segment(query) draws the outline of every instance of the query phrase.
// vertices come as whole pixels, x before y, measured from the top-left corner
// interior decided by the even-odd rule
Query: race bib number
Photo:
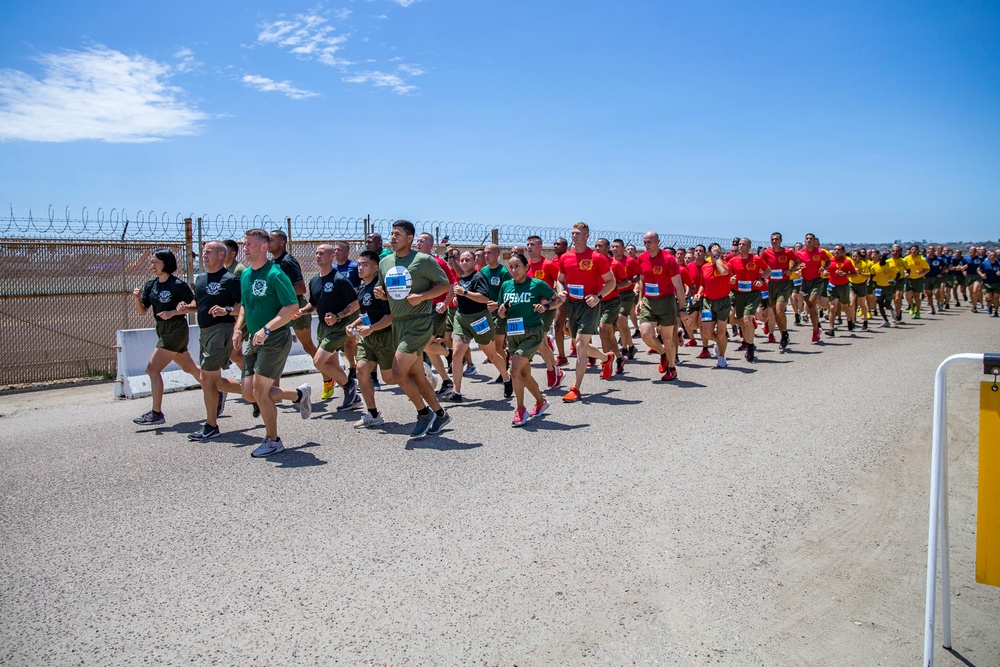
[[[783,280],[783,270],[771,270],[770,275],[771,280]]]
[[[803,279],[801,278],[797,278],[793,280],[793,286],[801,286],[803,283]]]
[[[360,318],[361,322],[363,326],[370,327],[371,323],[370,319],[368,315],[363,313]]]
[[[410,294],[412,285],[412,277],[409,271],[405,267],[399,266],[394,266],[388,270],[384,279],[386,290],[391,298],[395,300],[400,300],[404,299]]]
[[[649,297],[659,297],[660,295],[659,285],[656,283],[645,283],[645,295]]]
[[[876,297],[881,297],[883,292],[882,288],[878,287],[876,287],[874,292]]]
[[[584,299],[584,289],[583,285],[575,285],[571,284],[567,286],[568,292],[570,297],[574,299],[580,300]]]
[[[487,317],[484,317],[472,322],[470,326],[475,334],[479,334],[481,335],[486,333],[490,330],[490,325]]]
[[[832,292],[835,288],[836,286],[831,282],[829,283],[828,284],[828,291]]]
[[[704,308],[701,312],[701,322],[708,322],[712,320],[712,311],[708,308]]]
[[[769,298],[769,291],[765,291],[761,292],[761,299],[765,300]]]
[[[752,291],[752,281],[737,281],[737,288],[739,292],[748,292]]]
[[[525,333],[523,318],[511,318],[507,320],[507,336],[516,335],[521,335]]]

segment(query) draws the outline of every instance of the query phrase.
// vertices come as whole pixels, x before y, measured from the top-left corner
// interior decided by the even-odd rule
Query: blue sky
[[[0,15],[7,38],[0,45],[0,191],[17,216],[83,206],[199,214],[364,216],[567,227],[579,219],[599,228],[762,238],[775,228],[795,240],[809,230],[828,240],[1000,238],[1000,5],[986,2],[505,2],[486,0],[349,0],[338,2],[245,3],[20,1],[4,3]]]

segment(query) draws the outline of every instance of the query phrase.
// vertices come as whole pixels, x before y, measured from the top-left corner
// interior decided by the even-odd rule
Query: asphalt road
[[[454,420],[443,435],[408,443],[414,413],[397,391],[377,394],[389,424],[384,430],[356,432],[348,424],[360,415],[334,412],[340,393],[305,422],[288,406],[280,408],[279,427],[288,451],[268,461],[249,457],[264,431],[245,404],[232,401],[220,423],[224,437],[205,445],[186,440],[204,415],[199,391],[167,395],[165,427],[139,428],[130,420],[148,409],[148,400],[115,401],[109,384],[0,396],[0,429],[5,459],[0,474],[0,665],[198,664],[241,665],[625,665],[629,664],[916,665],[921,657],[933,371],[949,353],[1000,350],[1000,320],[953,310],[890,330],[876,329],[810,346],[807,329],[794,329],[788,353],[764,343],[755,364],[733,359],[728,370],[717,370],[685,349],[679,383],[654,382],[656,357],[640,354],[623,377],[606,382],[588,373],[583,404],[554,402],[550,414],[519,429],[510,428],[511,406],[485,374],[463,388],[474,401],[452,408]],[[979,368],[951,371],[951,433],[953,619],[956,656],[938,649],[938,665],[1000,666],[1000,590],[973,583]],[[319,377],[306,375],[318,397]]]

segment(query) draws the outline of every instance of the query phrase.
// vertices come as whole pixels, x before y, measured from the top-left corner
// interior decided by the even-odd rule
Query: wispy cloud
[[[160,141],[167,137],[197,134],[201,128],[200,122],[210,117],[182,99],[183,90],[169,84],[171,74],[182,71],[185,56],[181,56],[182,65],[173,67],[139,55],[129,56],[101,45],[87,50],[41,55],[38,60],[45,71],[40,79],[14,69],[0,70],[0,140],[20,140],[44,142],[64,142],[87,139],[109,142],[145,142]]]
[[[318,96],[320,94],[315,92],[298,88],[294,86],[288,81],[283,81],[279,82],[268,78],[256,75],[244,75],[241,81],[245,84],[260,91],[267,92],[279,92],[292,99],[305,99]]]
[[[419,0],[393,0],[396,4],[402,7],[407,8]]]
[[[176,71],[184,73],[195,70],[202,66],[202,63],[196,60],[193,51],[188,48],[182,48],[173,54],[173,57],[180,62],[175,67]]]
[[[394,92],[401,95],[407,95],[417,90],[417,86],[407,83],[399,74],[388,73],[377,71],[366,71],[344,77],[344,81],[350,83],[370,83],[377,87],[389,88]]]
[[[281,19],[263,24],[256,42],[264,44],[277,44],[303,60],[314,60],[333,67],[346,67],[352,63],[336,55],[343,47],[348,38],[346,34],[337,34],[333,26],[329,25],[329,19],[317,13],[297,14],[293,19]],[[334,13],[334,17],[343,20],[351,13],[346,9]]]

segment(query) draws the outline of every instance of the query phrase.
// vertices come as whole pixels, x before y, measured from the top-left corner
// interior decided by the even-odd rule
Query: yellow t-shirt
[[[867,282],[871,274],[871,261],[864,259],[859,259],[856,263],[856,267],[859,273],[849,276],[849,282],[855,284],[863,284]]]
[[[883,266],[880,262],[872,262],[871,271],[875,285],[879,287],[888,287],[891,281],[896,279],[899,270],[893,263],[892,258],[888,258]]]
[[[925,258],[921,254],[915,257],[908,255],[902,259],[904,264],[909,271],[909,277],[915,279],[921,278],[931,269]]]

